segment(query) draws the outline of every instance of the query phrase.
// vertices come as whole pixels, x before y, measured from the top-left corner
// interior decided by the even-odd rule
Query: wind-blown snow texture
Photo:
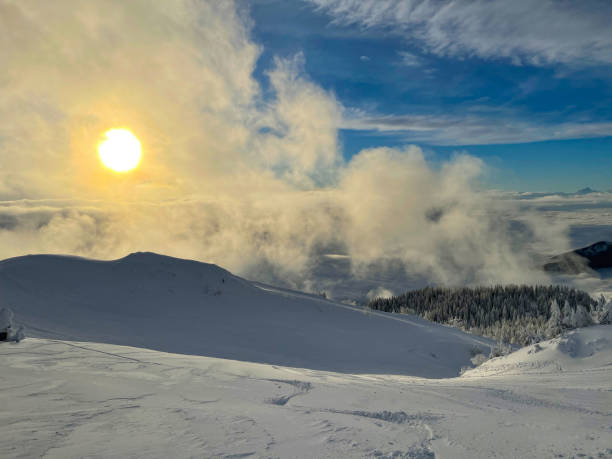
[[[561,340],[540,343],[542,351],[526,348],[516,354],[494,360],[458,378],[430,380],[396,375],[352,375],[232,361],[198,356],[187,356],[113,345],[27,338],[19,344],[0,343],[0,458],[27,457],[65,458],[72,457],[144,457],[148,458],[219,457],[320,457],[477,458],[612,457],[609,426],[612,406],[611,325],[573,331],[567,345]],[[536,358],[548,362],[538,367]]]
[[[135,457],[342,457],[471,458],[612,457],[609,435],[612,404],[612,325],[589,327],[492,360],[453,379],[423,379],[407,374],[438,377],[456,374],[459,363],[468,360],[471,344],[487,347],[487,341],[417,319],[361,311],[307,295],[258,287],[217,267],[149,254],[136,254],[112,263],[53,256],[30,256],[0,262],[0,299],[15,311],[15,322],[28,325],[30,337],[19,343],[0,343],[0,458]],[[183,355],[114,344],[78,342],[77,338],[199,354]]]
[[[19,257],[0,262],[0,290],[3,302],[15,312],[15,322],[26,326],[26,335],[32,336],[107,343],[147,348],[161,351],[340,372],[402,374],[436,378],[456,376],[462,367],[470,365],[470,349],[477,345],[487,352],[492,341],[428,322],[415,316],[396,316],[380,313],[364,313],[361,309],[335,303],[314,296],[256,286],[216,266],[148,253],[136,253],[119,260],[107,262],[71,257],[43,255]]]

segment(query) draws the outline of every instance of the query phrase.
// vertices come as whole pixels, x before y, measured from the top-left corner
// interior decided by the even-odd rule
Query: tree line
[[[610,321],[610,303],[606,304],[605,299],[595,300],[586,292],[566,286],[554,285],[546,286],[510,285],[463,287],[428,287],[388,298],[375,298],[369,304],[370,308],[386,312],[416,314],[428,320],[457,327],[471,333],[493,338],[501,342],[526,345],[557,336],[565,329],[581,327],[596,323]]]

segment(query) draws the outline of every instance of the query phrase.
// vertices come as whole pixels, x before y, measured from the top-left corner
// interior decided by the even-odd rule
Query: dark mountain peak
[[[612,242],[604,241],[600,241],[585,247],[581,248],[559,255],[551,257],[550,261],[544,265],[545,271],[575,274],[593,269],[602,269],[612,267]]]
[[[579,249],[575,249],[577,250],[573,251],[582,256],[587,257],[592,256],[612,250],[612,242],[604,241],[599,241],[589,246]]]
[[[593,189],[589,187],[584,187],[586,188],[581,189],[574,193],[574,194],[579,195],[581,195],[593,193],[597,193],[598,191]]]

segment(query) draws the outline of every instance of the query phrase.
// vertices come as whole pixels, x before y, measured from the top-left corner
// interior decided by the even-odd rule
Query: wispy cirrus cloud
[[[421,67],[423,64],[423,59],[413,53],[406,51],[400,51],[399,54],[400,60],[400,64],[407,67]]]
[[[389,135],[395,135],[407,142],[423,143],[437,145],[477,145],[522,143],[553,140],[606,137],[612,135],[612,122],[578,121],[571,121],[560,123],[524,119],[518,116],[513,116],[500,108],[494,113],[486,113],[469,111],[459,114],[431,114],[373,115],[357,110],[348,110],[341,127],[350,130],[372,131]]]
[[[602,0],[585,0],[578,2],[547,0],[534,1],[528,0],[478,0],[467,2],[459,2],[448,0],[429,1],[407,0],[307,0],[329,14],[337,22],[360,25],[366,28],[378,27],[397,32],[419,43],[426,51],[440,56],[465,57],[474,56],[485,59],[508,59],[516,65],[526,64],[538,66],[556,64],[579,66],[598,64],[608,65],[612,63],[612,3]]]

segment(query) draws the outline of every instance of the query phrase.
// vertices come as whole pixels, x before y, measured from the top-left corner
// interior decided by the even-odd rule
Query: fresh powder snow
[[[216,266],[149,254],[135,254],[120,260],[103,262],[70,257],[30,256],[0,261],[0,301],[14,312],[13,324],[26,325],[27,339],[0,344],[0,457],[119,457],[338,457],[469,458],[612,457],[610,418],[612,407],[612,325],[579,329],[470,368],[475,347],[488,355],[492,342],[410,316],[369,312],[305,294],[252,284]]]
[[[214,265],[173,258],[150,253],[137,253],[115,261],[94,261],[82,258],[38,255],[15,258],[0,262],[0,289],[2,301],[15,312],[15,321],[25,326],[29,336],[97,342],[142,347],[161,351],[339,372],[401,374],[434,378],[457,376],[462,367],[471,365],[470,350],[476,345],[488,354],[492,341],[447,327],[433,324],[415,316],[398,316],[373,312],[325,300],[321,297],[254,285]]]

